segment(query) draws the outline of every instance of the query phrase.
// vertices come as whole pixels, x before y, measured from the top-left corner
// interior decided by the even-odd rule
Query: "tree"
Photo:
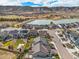
[[[55,23],[51,22],[50,21],[50,25],[53,25]]]

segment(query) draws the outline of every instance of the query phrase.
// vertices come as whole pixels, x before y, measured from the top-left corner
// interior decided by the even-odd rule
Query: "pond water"
[[[61,20],[52,21],[56,24],[65,24],[70,23],[79,22],[79,19],[63,19]]]
[[[37,19],[39,20],[35,20],[28,23],[26,24],[38,25],[48,25],[52,22],[55,24],[65,24],[70,23],[79,22],[79,19],[66,19],[58,20],[54,20],[42,19]]]

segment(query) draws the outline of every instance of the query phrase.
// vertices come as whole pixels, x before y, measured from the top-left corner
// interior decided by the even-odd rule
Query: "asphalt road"
[[[55,33],[57,31],[53,30],[48,30],[46,31],[50,34],[48,35],[55,37],[51,39],[54,41],[54,42],[58,52],[61,59],[75,59],[73,57],[62,44],[62,43],[58,37]]]

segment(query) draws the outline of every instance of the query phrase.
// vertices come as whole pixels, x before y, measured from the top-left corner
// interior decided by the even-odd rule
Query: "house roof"
[[[49,50],[48,47],[45,46],[40,43],[37,44],[32,48],[33,52],[33,54],[40,52],[48,54]]]
[[[32,59],[53,59],[50,57],[43,58],[39,57],[35,57]]]
[[[21,28],[16,28],[8,27],[10,28],[1,29],[1,32],[5,31],[9,31],[18,30],[26,30]]]
[[[34,40],[35,41],[32,49],[33,50],[33,55],[34,53],[41,52],[47,54],[49,53],[49,50],[50,50],[47,40],[45,38],[42,38],[42,37],[38,37]],[[35,40],[36,40],[36,41]]]
[[[40,43],[48,45],[47,39],[43,37],[36,37],[38,38],[34,39],[34,43]]]
[[[25,47],[24,46],[24,44],[19,44],[17,48],[18,49]]]

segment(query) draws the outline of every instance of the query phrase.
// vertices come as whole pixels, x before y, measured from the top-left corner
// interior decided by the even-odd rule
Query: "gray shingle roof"
[[[37,37],[34,41],[34,43],[38,43],[39,41],[39,43],[42,42],[44,44],[48,45],[47,39],[43,37]]]
[[[49,52],[49,48],[50,50],[48,43],[46,39],[42,37],[37,37],[34,41],[34,43],[32,47],[33,53],[33,54],[39,52],[40,52],[48,54]]]

